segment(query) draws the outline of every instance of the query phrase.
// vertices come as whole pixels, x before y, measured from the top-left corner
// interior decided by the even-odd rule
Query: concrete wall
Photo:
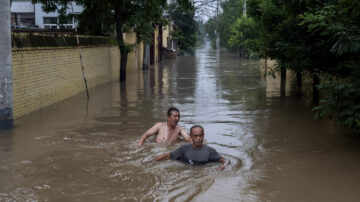
[[[141,69],[142,69],[143,60],[144,50],[144,45],[142,41],[138,42],[137,40],[136,33],[132,31],[124,34],[124,39],[126,43],[133,44],[135,45],[133,49],[133,51],[128,54],[127,67],[127,71],[129,72],[137,71]]]
[[[281,91],[283,90],[284,91],[286,96],[291,95],[291,93],[293,93],[295,85],[296,85],[296,74],[295,72],[291,70],[287,70],[286,73],[286,79],[284,84],[282,86],[281,81],[281,79],[280,72],[277,72],[275,68],[276,64],[276,60],[268,60],[266,61],[267,69],[265,67],[265,60],[261,58],[260,63],[260,71],[262,75],[264,75],[266,70],[268,73],[275,70],[275,78],[270,75],[266,76],[265,80],[266,84],[266,96],[269,97],[276,97],[281,96]],[[300,89],[298,89],[301,93],[302,94],[301,98],[303,99],[311,105],[313,89],[312,82],[312,77],[309,73],[303,72],[302,75],[302,85]]]
[[[168,48],[168,37],[170,37],[170,24],[166,24],[168,25],[163,26],[162,37],[162,43],[164,48]]]
[[[137,50],[137,46],[135,46],[132,52],[128,54],[127,67],[127,72],[128,71],[136,71],[138,66],[137,55],[136,56]],[[131,33],[124,34],[124,41],[127,43],[132,44],[136,44],[136,33],[134,32],[129,32]],[[130,68],[128,68],[128,67],[132,67]]]
[[[138,42],[136,46],[136,48],[134,54],[136,54],[138,63],[137,66],[137,67],[139,70],[142,69],[144,56],[144,43],[141,41],[142,42]]]
[[[12,67],[13,81],[13,96],[14,118],[18,118],[27,114],[45,107],[72,96],[85,90],[84,83],[82,75],[78,49],[73,43],[73,39],[67,39],[56,36],[33,36],[29,38],[26,34],[13,33]],[[89,88],[119,78],[120,52],[116,44],[111,44],[99,45],[100,42],[108,39],[85,37],[80,40],[80,44],[88,44],[82,47],[83,64]],[[137,70],[139,66],[142,67],[142,60],[139,61],[141,51],[141,43],[139,43],[139,47],[133,52],[129,54],[128,59],[127,71],[129,72]],[[135,36],[136,43],[136,35],[133,33],[128,33],[124,35],[128,42]],[[63,45],[61,41],[67,41],[66,46]],[[43,41],[35,42],[39,39],[43,37]],[[53,47],[45,46],[52,43]],[[31,38],[30,42],[26,40]]]
[[[172,48],[172,44],[168,44],[168,43],[172,43],[173,39],[172,38],[171,33],[174,31],[172,27],[173,27],[173,23],[174,22],[170,21],[169,22],[167,25],[163,26],[162,39],[162,43],[164,48],[170,49]]]
[[[159,31],[159,27],[160,26],[156,25],[154,31],[154,48],[155,46],[154,51],[154,57],[155,65],[159,60],[159,50],[158,45]]]
[[[20,13],[33,13],[35,12],[35,8],[34,3],[33,5],[31,1],[13,1],[11,5],[11,12]]]

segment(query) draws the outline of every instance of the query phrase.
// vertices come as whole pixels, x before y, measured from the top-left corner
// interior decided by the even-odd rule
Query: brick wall
[[[78,50],[75,48],[53,48],[33,49],[30,48],[22,50],[13,49],[12,59],[13,69],[13,96],[14,118],[17,118],[72,96],[85,90],[80,63]],[[83,62],[85,68],[85,72],[89,88],[101,84],[119,77],[119,65],[120,63],[118,46],[109,46],[107,47],[88,47],[82,48]]]
[[[76,39],[72,36],[31,34],[27,33],[12,33],[12,63],[13,85],[13,111],[15,119],[70,97],[85,90],[78,50],[76,44]],[[89,88],[102,84],[115,79],[119,79],[120,52],[113,39],[104,37],[82,37],[80,40],[84,68]],[[142,43],[138,43],[134,51],[128,55],[128,60],[127,71],[134,71],[142,67],[142,61],[143,47]],[[137,42],[133,38],[137,36],[132,33],[126,33],[129,42]]]

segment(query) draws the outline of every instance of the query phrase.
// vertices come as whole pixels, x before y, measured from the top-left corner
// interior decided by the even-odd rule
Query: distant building
[[[42,8],[42,4],[38,3],[34,4],[29,0],[13,0],[11,6],[11,23],[12,27],[22,28],[23,27],[28,27],[49,28],[53,28],[57,29],[66,28],[68,29],[75,28],[76,22],[74,18],[67,19],[62,22],[59,18],[59,14],[56,12],[52,12],[48,13],[44,12]],[[72,5],[74,10],[74,14],[81,13],[83,9],[82,7],[73,2]],[[70,5],[67,11],[68,13],[72,13],[72,9]]]
[[[164,11],[164,17],[168,18],[169,19],[169,23],[163,27],[163,30],[162,35],[163,33],[162,42],[163,48],[164,48],[169,51],[173,51],[176,52],[177,50],[177,39],[176,39],[172,37],[172,33],[174,30],[176,26],[172,20],[171,21],[170,16],[168,12],[166,11]],[[177,3],[177,1],[175,0],[167,0],[167,4],[169,5]]]
[[[13,28],[29,28],[54,29],[74,29],[77,23],[74,17],[61,21],[57,12],[53,12],[47,13],[42,9],[42,4],[38,3],[34,4],[29,0],[13,0],[11,6],[11,24]],[[172,34],[176,28],[176,25],[170,19],[169,13],[165,11],[163,16],[169,19],[169,23],[164,26],[158,25],[159,27],[154,29],[158,31],[156,33],[154,32],[154,39],[153,50],[150,46],[150,57],[152,52],[154,56],[152,58],[157,58],[161,59],[162,52],[171,52],[171,54],[175,54],[178,48],[177,43],[177,39],[172,37]],[[72,5],[69,5],[67,11],[68,15],[70,13],[79,14],[83,11],[83,7],[72,1]],[[167,4],[172,4],[176,3],[176,0],[167,0]],[[155,40],[156,42],[156,47],[157,51],[155,51]],[[150,60],[150,64],[154,63]],[[154,57],[157,55],[159,57]]]

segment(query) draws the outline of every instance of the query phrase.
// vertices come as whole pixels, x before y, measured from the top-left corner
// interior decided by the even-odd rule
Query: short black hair
[[[194,128],[201,128],[203,131],[204,133],[204,128],[200,125],[193,125],[190,129],[190,135],[192,131]]]
[[[167,116],[170,117],[173,111],[175,111],[180,113],[178,109],[173,107],[171,108],[169,108],[167,112]]]

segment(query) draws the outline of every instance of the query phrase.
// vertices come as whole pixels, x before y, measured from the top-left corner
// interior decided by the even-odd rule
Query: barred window
[[[43,20],[44,20],[44,24],[57,24],[58,22],[57,21],[57,17],[44,17]]]

